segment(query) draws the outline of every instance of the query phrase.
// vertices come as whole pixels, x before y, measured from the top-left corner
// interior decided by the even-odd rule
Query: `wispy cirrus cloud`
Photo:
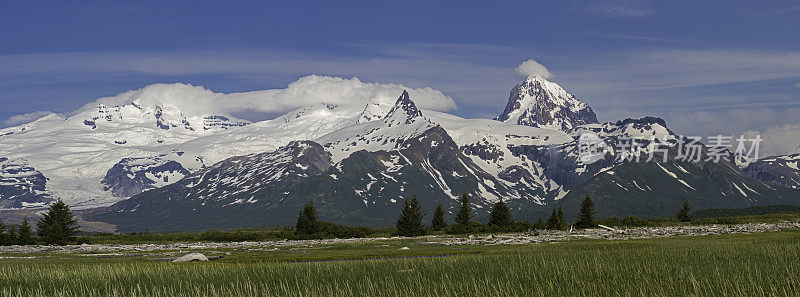
[[[652,1],[646,0],[586,0],[582,1],[577,1],[573,2],[573,8],[584,13],[610,18],[640,18],[650,16],[656,12],[652,7]]]
[[[601,91],[611,89],[664,89],[715,85],[800,77],[800,51],[770,51],[727,49],[670,49],[668,50],[651,50],[587,57],[593,66],[587,69],[573,69],[558,72],[562,75],[579,82],[585,81],[594,86],[593,91]]]
[[[8,126],[12,126],[30,122],[31,122],[53,113],[48,111],[37,111],[35,112],[29,113],[12,116],[4,121],[4,125]]]

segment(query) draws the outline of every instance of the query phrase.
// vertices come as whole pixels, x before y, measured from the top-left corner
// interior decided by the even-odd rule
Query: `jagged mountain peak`
[[[418,118],[422,117],[422,112],[418,109],[416,105],[410,98],[408,93],[405,89],[394,105],[384,118],[384,122],[397,121],[401,121],[406,124],[410,124],[414,122]]]
[[[516,85],[511,91],[507,105],[502,114],[494,120],[506,122],[513,122],[520,125],[557,129],[565,131],[570,131],[580,125],[598,123],[596,115],[586,103],[579,100],[556,83],[550,81],[540,76],[532,75]]]

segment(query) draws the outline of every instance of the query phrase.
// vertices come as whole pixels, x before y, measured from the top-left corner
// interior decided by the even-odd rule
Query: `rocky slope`
[[[0,157],[0,198],[0,208],[12,209],[16,208],[35,207],[40,207],[54,200],[46,191],[47,178],[43,174],[32,167],[23,160],[10,160],[4,157]]]
[[[796,189],[800,189],[800,160],[800,153],[794,154],[771,157],[761,159],[751,162],[743,171],[748,175],[755,178],[782,186]]]

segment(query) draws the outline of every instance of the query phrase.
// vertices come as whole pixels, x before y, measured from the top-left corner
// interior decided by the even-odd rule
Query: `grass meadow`
[[[781,231],[768,233],[617,241],[587,240],[521,246],[459,246],[453,247],[422,245],[413,240],[360,243],[276,251],[230,250],[225,258],[208,262],[176,263],[153,259],[157,255],[138,254],[117,258],[97,258],[63,254],[36,255],[4,254],[0,262],[0,295],[5,296],[359,296],[800,296],[800,231]],[[397,250],[403,246],[411,247],[408,251]]]

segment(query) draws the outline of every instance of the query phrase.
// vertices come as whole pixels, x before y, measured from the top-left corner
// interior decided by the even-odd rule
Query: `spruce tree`
[[[5,233],[6,228],[5,224],[1,221],[0,222],[0,245],[7,245],[11,244],[9,241],[8,235]]]
[[[692,218],[690,214],[691,207],[688,202],[684,203],[683,202],[682,208],[677,212],[676,217],[679,221],[684,222],[689,222],[693,219]]]
[[[48,244],[64,245],[73,239],[79,228],[76,220],[68,205],[59,198],[54,204],[52,204],[46,214],[41,218],[37,224],[37,232],[42,241]]]
[[[536,223],[533,225],[534,229],[546,229],[546,226],[544,222],[541,217],[538,217],[538,219]]]
[[[489,225],[505,228],[509,227],[512,223],[509,209],[502,200],[494,204],[493,208],[490,214]]]
[[[446,221],[445,223],[444,216],[445,212],[444,212],[442,204],[439,204],[435,210],[433,214],[433,218],[431,224],[432,229],[435,230],[442,230],[446,228],[447,226]]]
[[[552,210],[550,217],[548,217],[546,224],[546,229],[553,230],[562,230],[566,228],[566,224],[564,218],[563,210],[561,206],[557,209]]]
[[[11,225],[8,232],[7,239],[8,244],[18,244],[17,227],[16,225]]]
[[[549,230],[555,230],[560,229],[560,224],[558,220],[558,214],[555,208],[554,208],[551,213],[551,214],[548,218],[545,227]]]
[[[33,232],[30,224],[28,220],[27,215],[23,220],[19,228],[17,236],[17,242],[23,245],[34,244]]]
[[[312,202],[310,202],[305,205],[303,210],[299,214],[295,228],[296,234],[302,236],[307,236],[319,232],[319,221],[317,212]]]
[[[590,228],[595,226],[594,216],[596,212],[594,208],[594,203],[588,195],[582,200],[580,211],[577,219],[576,226],[580,228]]]
[[[401,215],[396,222],[397,234],[401,236],[418,236],[425,235],[426,231],[423,225],[423,221],[424,213],[419,201],[415,194],[411,199],[405,198],[403,209]]]
[[[463,193],[459,201],[459,208],[456,215],[454,219],[457,225],[461,225],[468,228],[471,224],[471,220],[472,216],[471,213],[470,198],[467,193]]]

